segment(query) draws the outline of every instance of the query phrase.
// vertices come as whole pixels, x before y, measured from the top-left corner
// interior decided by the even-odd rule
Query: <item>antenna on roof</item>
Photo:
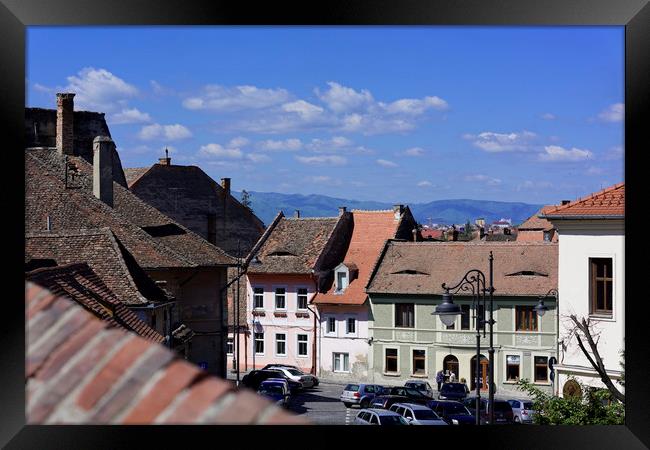
[[[165,152],[165,157],[168,158],[169,158],[168,151],[168,149],[166,145]]]

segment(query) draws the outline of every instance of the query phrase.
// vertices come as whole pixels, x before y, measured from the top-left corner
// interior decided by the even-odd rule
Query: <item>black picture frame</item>
[[[3,316],[0,385],[0,443],[8,448],[120,448],[182,445],[186,448],[225,445],[263,446],[274,445],[373,446],[390,440],[394,444],[461,446],[477,445],[481,448],[600,448],[633,449],[650,447],[650,431],[648,334],[644,311],[649,304],[640,272],[647,265],[633,263],[641,253],[647,234],[641,229],[646,221],[642,216],[647,201],[642,196],[643,156],[650,149],[646,133],[650,63],[649,29],[650,7],[646,0],[490,0],[407,0],[387,2],[382,0],[307,2],[291,4],[188,0],[167,2],[143,0],[120,3],[107,0],[84,1],[2,0],[0,6],[2,99],[0,105],[3,133],[3,182],[5,213],[5,250]],[[174,25],[323,25],[328,24],[351,25],[612,25],[625,26],[625,109],[626,253],[626,395],[626,426],[552,427],[472,427],[429,430],[425,427],[404,427],[400,430],[369,430],[365,427],[301,427],[297,428],[257,427],[252,434],[238,427],[196,426],[25,426],[25,349],[23,268],[24,254],[24,197],[18,193],[24,184],[23,127],[25,100],[25,27],[39,25]]]

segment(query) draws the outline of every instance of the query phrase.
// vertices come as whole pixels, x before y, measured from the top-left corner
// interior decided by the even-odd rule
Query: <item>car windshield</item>
[[[444,406],[445,410],[448,414],[470,414],[469,410],[464,406],[461,404],[449,403]]]
[[[262,394],[277,395],[281,395],[283,394],[283,390],[281,386],[279,385],[264,385],[260,387],[260,391],[258,391]]]
[[[380,416],[380,419],[381,425],[406,425],[409,423],[401,416],[385,415],[387,416]]]
[[[359,390],[359,385],[349,384],[345,387],[345,389],[343,390],[347,391],[358,392]]]
[[[298,370],[294,369],[287,369],[288,372],[293,375],[302,375],[303,373]]]
[[[524,402],[524,409],[528,410],[532,410],[533,408],[533,402]]]
[[[464,393],[465,389],[464,385],[455,383],[447,383],[442,386],[441,391],[448,392],[460,393]]]
[[[426,389],[426,385],[424,383],[410,382],[411,383],[406,383],[406,386],[412,388],[420,390],[424,390]]]
[[[420,409],[416,410],[414,410],[415,418],[421,420],[435,420],[440,418],[432,410]]]
[[[404,392],[405,391],[407,395],[415,397],[421,398],[425,397],[421,392],[415,389],[411,388],[404,388]]]

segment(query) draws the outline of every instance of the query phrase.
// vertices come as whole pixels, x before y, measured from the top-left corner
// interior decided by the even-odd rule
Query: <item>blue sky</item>
[[[199,166],[215,179],[231,176],[233,189],[304,194],[316,193],[352,199],[410,203],[457,198],[552,203],[584,195],[624,180],[624,27],[29,27],[27,33],[27,106],[55,108],[55,92],[76,92],[74,108],[104,112],[125,168],[152,165],[169,147],[173,163]]]

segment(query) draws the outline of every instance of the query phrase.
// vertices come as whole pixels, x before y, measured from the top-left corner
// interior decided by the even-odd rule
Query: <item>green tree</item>
[[[241,204],[252,212],[253,212],[252,207],[251,197],[250,193],[245,190],[242,190],[241,200]]]

